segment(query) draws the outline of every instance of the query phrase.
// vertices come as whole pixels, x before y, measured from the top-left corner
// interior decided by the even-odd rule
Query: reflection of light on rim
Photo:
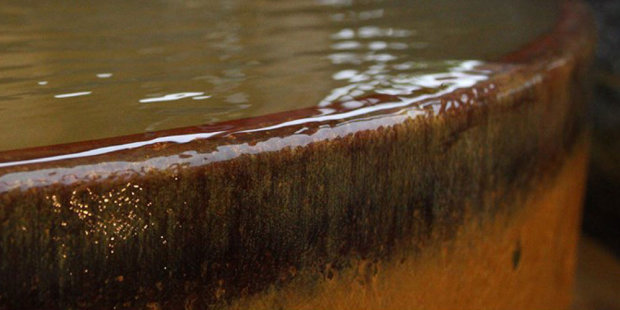
[[[216,132],[197,134],[180,135],[161,137],[145,141],[135,142],[98,148],[81,152],[42,158],[27,160],[0,163],[0,168],[26,164],[40,163],[85,157],[89,157],[113,152],[117,151],[137,148],[158,143],[186,143],[194,140],[208,138],[223,132]]]

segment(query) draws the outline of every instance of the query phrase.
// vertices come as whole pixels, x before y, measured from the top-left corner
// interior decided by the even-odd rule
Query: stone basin
[[[391,94],[370,94],[356,98],[354,108],[347,102],[334,103],[328,115],[318,106],[203,125],[73,143],[0,151],[0,309],[381,309],[444,309],[448,308],[563,309],[569,308],[588,148],[587,103],[587,73],[594,46],[593,22],[583,2],[566,0],[553,30],[493,62],[464,64],[464,70],[484,70],[489,76],[466,87],[455,87],[428,94],[421,89],[415,102],[395,102]]]

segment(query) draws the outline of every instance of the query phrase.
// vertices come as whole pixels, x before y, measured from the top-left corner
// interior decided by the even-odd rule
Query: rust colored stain
[[[588,144],[581,142],[565,161],[558,173],[537,185],[515,213],[501,213],[492,219],[480,220],[474,217],[467,220],[452,239],[448,241],[438,240],[432,243],[419,255],[401,254],[408,258],[373,262],[366,260],[356,261],[350,269],[342,270],[330,278],[324,278],[316,283],[299,281],[281,289],[273,288],[265,293],[236,302],[226,309],[384,309],[569,309],[571,305],[576,244],[578,235],[587,162]],[[515,250],[519,253],[519,264],[515,265]]]

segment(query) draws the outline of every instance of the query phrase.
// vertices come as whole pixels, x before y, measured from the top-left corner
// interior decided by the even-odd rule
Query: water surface
[[[87,140],[244,118],[314,106],[326,107],[322,113],[330,114],[329,106],[335,102],[346,102],[351,109],[357,109],[357,98],[376,93],[396,95],[404,101],[420,94],[419,89],[435,90],[470,86],[488,77],[489,72],[477,68],[482,62],[494,60],[549,30],[557,11],[554,3],[531,0],[423,0],[419,1],[387,0],[362,1],[330,0],[271,1],[267,0],[190,0],[24,1],[11,0],[0,3],[0,151]]]

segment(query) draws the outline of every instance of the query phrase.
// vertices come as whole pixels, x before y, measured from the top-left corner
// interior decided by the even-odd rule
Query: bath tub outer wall
[[[5,184],[0,199],[0,309],[87,309],[123,308],[200,309],[206,307],[276,306],[305,308],[287,288],[295,287],[306,296],[328,299],[325,288],[335,281],[350,289],[355,282],[361,292],[383,287],[375,294],[350,295],[367,302],[368,308],[440,308],[447,305],[435,301],[414,281],[407,284],[428,296],[405,303],[390,295],[387,275],[403,263],[402,274],[421,268],[438,271],[436,277],[428,276],[425,281],[441,280],[449,266],[465,266],[470,271],[437,288],[451,288],[441,300],[454,301],[453,305],[507,308],[566,308],[570,302],[574,253],[580,208],[580,188],[587,147],[587,72],[594,42],[591,19],[580,2],[567,1],[562,20],[550,34],[505,59],[517,64],[503,66],[491,79],[441,97],[439,114],[432,109],[415,117],[397,110],[364,122],[317,124],[303,137],[294,135],[295,128],[179,144],[165,143],[88,158],[0,168],[0,176],[13,176],[17,186]],[[87,162],[115,167],[119,162],[142,163],[160,156],[159,167],[103,177],[73,178]],[[170,167],[178,155],[190,150],[205,154],[228,144],[228,157],[202,165]],[[42,171],[66,175],[62,182],[41,183],[23,177]],[[545,208],[546,194],[558,191],[566,203],[562,208]],[[53,147],[24,152],[26,157],[61,152]],[[561,176],[575,177],[575,184],[559,186]],[[506,233],[509,251],[501,240],[484,236]],[[473,258],[459,263],[445,261],[446,256]],[[6,152],[0,158],[15,158],[15,152]],[[482,255],[466,249],[490,249]],[[471,282],[481,286],[457,290]],[[541,239],[532,238],[527,232],[538,232]],[[554,297],[542,303],[541,294]],[[259,151],[242,154],[250,146]],[[498,288],[495,295],[484,284]],[[490,260],[475,265],[478,257]],[[548,221],[530,220],[544,215]],[[498,222],[505,224],[505,229],[493,225]],[[447,110],[448,103],[460,103]],[[544,226],[555,222],[554,230]]]

